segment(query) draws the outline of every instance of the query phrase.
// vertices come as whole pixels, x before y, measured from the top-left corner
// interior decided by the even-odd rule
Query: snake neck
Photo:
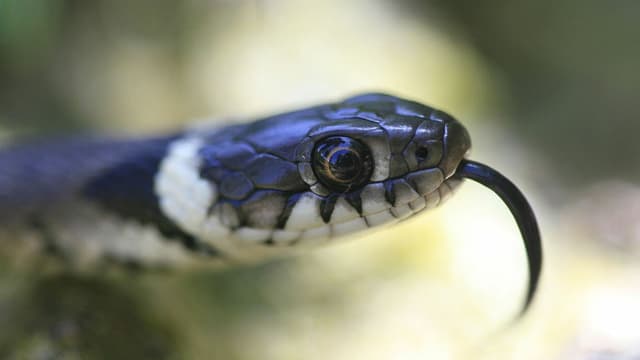
[[[133,184],[139,186],[146,181],[152,181],[150,177],[165,153],[171,138],[159,138],[148,140],[63,139],[45,142],[35,142],[0,150],[0,219],[42,212],[85,195],[91,196],[100,195],[91,188],[94,182],[106,185],[101,179],[111,178],[116,181],[121,180],[135,180]],[[131,171],[131,176],[125,176],[124,169]]]
[[[170,145],[178,136],[168,136],[159,138],[135,140],[73,139],[35,143],[0,150],[0,245],[33,242],[30,247],[40,252],[62,253],[73,261],[93,262],[104,259],[130,262],[143,262],[155,253],[162,257],[180,257],[197,248],[195,239],[182,231],[160,211],[154,188],[155,177]]]

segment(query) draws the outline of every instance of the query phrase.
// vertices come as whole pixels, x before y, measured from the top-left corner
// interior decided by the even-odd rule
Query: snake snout
[[[437,116],[445,122],[444,135],[444,155],[440,164],[438,165],[443,172],[446,179],[454,174],[457,168],[460,163],[468,153],[471,147],[471,142],[469,134],[465,127],[459,122],[445,113],[437,112]]]

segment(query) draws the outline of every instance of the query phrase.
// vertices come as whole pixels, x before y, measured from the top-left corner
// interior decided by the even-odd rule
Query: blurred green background
[[[545,245],[546,259],[540,294],[530,314],[514,327],[504,328],[520,305],[526,278],[524,255],[516,228],[506,209],[489,191],[470,183],[440,209],[406,223],[294,259],[226,271],[117,273],[103,276],[22,271],[0,264],[0,358],[19,359],[328,359],[628,359],[640,357],[640,299],[640,175],[638,135],[640,128],[640,2],[631,0],[490,1],[448,0],[411,1],[159,0],[122,1],[0,0],[0,144],[53,133],[94,132],[114,134],[147,134],[174,130],[196,121],[239,121],[321,102],[334,101],[364,91],[383,91],[411,98],[448,111],[467,125],[474,142],[473,158],[499,168],[524,190],[538,214]]]

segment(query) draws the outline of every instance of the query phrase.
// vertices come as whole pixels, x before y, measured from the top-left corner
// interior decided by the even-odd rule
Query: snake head
[[[479,171],[491,168],[464,159],[471,145],[467,130],[450,115],[419,103],[383,94],[365,94],[334,104],[323,105],[261,119],[251,123],[231,126],[206,133],[199,132],[176,143],[170,150],[157,184],[164,212],[186,231],[231,258],[241,260],[287,253],[302,248],[320,245],[342,236],[404,220],[442,203],[466,177],[481,182],[498,193],[514,212],[519,224],[529,223],[523,233],[528,248],[533,254],[531,271],[533,275],[527,305],[532,296],[539,271],[539,238],[533,214],[515,187],[508,187],[496,171],[489,176]]]
[[[169,164],[174,153],[178,157],[188,153],[195,157],[189,163],[197,165],[197,181],[204,182],[212,194],[205,196],[206,213],[196,214],[172,214],[194,235],[208,239],[224,251],[244,256],[252,253],[271,254],[315,246],[354,232],[400,221],[441,203],[461,181],[452,176],[470,145],[469,135],[461,124],[447,114],[418,103],[383,94],[369,94],[348,99],[341,103],[324,105],[265,118],[251,123],[233,126],[188,138],[169,152]]]

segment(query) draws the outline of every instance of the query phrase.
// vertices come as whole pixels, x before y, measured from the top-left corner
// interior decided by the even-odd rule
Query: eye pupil
[[[348,179],[357,175],[360,170],[360,160],[357,155],[352,152],[348,150],[340,150],[335,152],[329,161],[330,162],[331,170],[337,177],[341,178]]]
[[[373,169],[373,162],[371,154],[367,146],[357,140],[346,137],[335,136],[326,138],[318,142],[314,151],[313,162],[313,169],[320,182],[332,190],[342,192],[351,190],[363,185],[369,180]]]
[[[357,177],[361,170],[362,165],[359,156],[351,150],[345,149],[340,149],[334,153],[329,160],[330,170],[337,179],[347,181]]]

